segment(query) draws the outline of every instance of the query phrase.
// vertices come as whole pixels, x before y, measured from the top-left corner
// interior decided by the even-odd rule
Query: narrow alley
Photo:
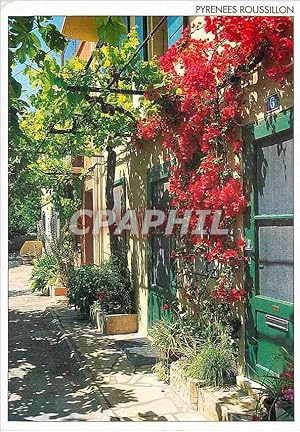
[[[52,303],[51,298],[31,293],[29,289],[29,280],[32,268],[31,266],[17,266],[9,268],[9,382],[8,419],[15,421],[25,420],[34,421],[47,421],[51,420],[64,421],[80,420],[101,421],[105,420],[96,397],[85,382],[85,377],[81,373],[77,362],[70,358],[70,352],[66,343],[61,339],[49,313],[44,309]]]

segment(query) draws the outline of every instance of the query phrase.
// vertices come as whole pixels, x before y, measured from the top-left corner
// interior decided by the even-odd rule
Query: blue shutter
[[[137,27],[137,33],[140,44],[144,41],[147,36],[146,21],[146,17],[140,16],[136,16],[135,19],[135,23]],[[147,48],[145,45],[142,50],[140,52],[142,59],[145,60],[147,59]]]
[[[167,17],[168,35],[168,48],[172,45],[177,42],[177,41],[180,37],[183,30],[183,16],[169,16]]]

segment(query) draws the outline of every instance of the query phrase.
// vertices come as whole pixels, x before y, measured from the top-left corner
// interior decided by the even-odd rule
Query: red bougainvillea
[[[205,17],[204,24],[207,38],[199,40],[193,39],[191,29],[187,27],[178,41],[160,58],[160,65],[170,83],[160,91],[149,88],[145,96],[156,105],[158,113],[142,119],[138,123],[135,142],[151,141],[161,136],[163,146],[173,155],[176,162],[171,168],[170,181],[170,190],[172,194],[172,204],[181,215],[185,209],[197,210],[202,209],[220,210],[222,215],[219,227],[229,229],[229,234],[225,236],[204,235],[183,240],[184,245],[177,243],[176,253],[172,251],[172,256],[190,263],[200,258],[208,263],[215,263],[218,270],[218,283],[212,294],[214,300],[230,304],[242,301],[247,293],[236,281],[236,272],[245,260],[243,253],[244,240],[236,236],[235,224],[237,216],[241,214],[247,204],[243,191],[243,187],[239,164],[236,159],[240,156],[243,145],[240,128],[244,104],[244,97],[250,73],[259,66],[271,79],[282,82],[292,69],[292,20],[288,17]],[[187,284],[186,293],[188,298],[195,298],[197,287],[192,290]],[[207,217],[206,228],[210,228],[211,218]],[[191,229],[194,220],[192,216]]]

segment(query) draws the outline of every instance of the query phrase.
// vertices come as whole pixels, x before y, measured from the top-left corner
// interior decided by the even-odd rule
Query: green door
[[[291,110],[281,113],[274,118],[253,127],[248,131],[245,158],[245,187],[250,199],[249,211],[244,220],[246,245],[250,259],[246,265],[246,284],[251,294],[246,313],[246,356],[247,372],[249,376],[266,375],[270,370],[275,374],[283,368],[285,362],[282,347],[291,353],[293,349],[293,195],[293,139],[292,116]]]
[[[164,304],[168,304],[172,301],[174,294],[174,288],[172,288],[172,265],[170,256],[173,245],[173,240],[171,236],[166,236],[164,232],[164,225],[150,230],[148,240],[148,326],[151,327],[153,321],[161,319],[163,317],[171,317],[171,311],[163,309]],[[169,208],[169,185],[168,181],[169,169],[169,162],[165,164],[153,167],[148,170],[148,208],[160,210],[167,212]]]

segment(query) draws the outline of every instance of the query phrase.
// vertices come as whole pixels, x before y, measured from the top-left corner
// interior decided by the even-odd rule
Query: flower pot
[[[105,334],[110,335],[115,334],[119,334],[136,333],[138,330],[138,321],[137,314],[112,314],[105,316]]]
[[[52,286],[50,290],[51,294],[51,297],[55,297],[62,296],[67,297],[68,289],[68,288],[60,286]]]
[[[90,319],[92,324],[103,334],[109,335],[118,334],[136,333],[138,329],[138,323],[137,314],[115,314],[107,315],[99,308],[95,308],[91,307],[90,312]]]
[[[100,308],[90,308],[90,320],[93,326],[97,327],[97,328],[101,334],[103,334],[105,329],[105,316],[103,312]]]

